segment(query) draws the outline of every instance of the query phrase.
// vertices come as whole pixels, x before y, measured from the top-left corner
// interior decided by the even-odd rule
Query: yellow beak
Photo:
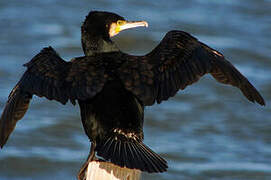
[[[145,21],[125,21],[123,24],[119,25],[119,31],[120,31],[132,28],[139,27],[148,27],[148,23]]]
[[[112,23],[110,27],[109,33],[110,37],[112,37],[116,35],[121,31],[132,28],[139,27],[148,27],[148,23],[145,21],[126,21],[121,20],[117,21],[117,23]]]

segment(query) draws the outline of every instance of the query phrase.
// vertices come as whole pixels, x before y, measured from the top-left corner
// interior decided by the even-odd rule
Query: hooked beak
[[[125,21],[125,22],[124,24],[119,26],[120,29],[118,30],[121,31],[132,28],[139,27],[148,27],[148,23],[145,21]]]
[[[127,29],[138,27],[148,27],[148,23],[145,21],[128,21],[120,20],[116,23],[111,24],[111,26],[109,32],[110,37],[112,37],[116,35],[120,32]]]

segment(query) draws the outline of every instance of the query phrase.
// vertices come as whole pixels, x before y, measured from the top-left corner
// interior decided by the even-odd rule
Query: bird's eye
[[[125,24],[125,21],[121,20],[118,20],[117,23],[118,26],[121,26]]]

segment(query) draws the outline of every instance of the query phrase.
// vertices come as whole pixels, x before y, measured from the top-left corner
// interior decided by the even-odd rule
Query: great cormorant
[[[24,65],[28,68],[10,94],[0,120],[0,146],[3,147],[18,121],[24,116],[33,95],[58,101],[65,105],[69,99],[73,105],[77,101],[80,107],[81,117],[85,132],[91,141],[91,149],[89,157],[79,174],[79,178],[83,179],[84,172],[89,161],[95,159],[95,153],[104,159],[122,167],[126,167],[148,172],[162,172],[167,170],[167,162],[143,143],[143,132],[144,106],[152,106],[155,102],[160,103],[175,95],[179,91],[199,80],[204,75],[209,73],[219,82],[232,85],[240,89],[246,98],[261,105],[265,105],[264,99],[250,82],[219,52],[207,46],[186,32],[176,30],[168,32],[158,46],[149,53],[143,56],[134,56],[121,52],[110,38],[125,29],[149,25],[144,21],[130,22],[115,13],[92,11],[87,16],[81,28],[81,41],[85,56],[74,58],[70,61],[64,61],[55,51],[52,47],[45,48],[30,61]]]

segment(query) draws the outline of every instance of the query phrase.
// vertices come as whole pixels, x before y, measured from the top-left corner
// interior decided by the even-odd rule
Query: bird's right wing
[[[10,134],[16,126],[17,121],[23,117],[28,108],[32,95],[36,95],[40,97],[45,97],[50,100],[55,100],[65,104],[69,100],[74,104],[76,99],[84,100],[88,98],[91,98],[102,89],[107,77],[104,73],[104,68],[97,62],[89,57],[85,57],[77,58],[69,62],[65,61],[50,47],[44,49],[28,63],[24,65],[28,68],[10,94],[0,119],[0,146],[3,147],[7,140]]]
[[[256,89],[230,62],[226,60],[222,54],[202,43],[188,33],[181,31],[169,31],[166,35],[155,49],[145,56],[132,56],[126,55],[126,61],[119,70],[119,75],[126,89],[130,91],[139,98],[144,105],[153,105],[155,102],[160,103],[175,95],[180,89],[182,90],[196,82],[205,74],[209,73],[219,82],[231,85],[239,88],[248,100],[259,103],[261,105],[265,104],[264,100],[260,94]]]

